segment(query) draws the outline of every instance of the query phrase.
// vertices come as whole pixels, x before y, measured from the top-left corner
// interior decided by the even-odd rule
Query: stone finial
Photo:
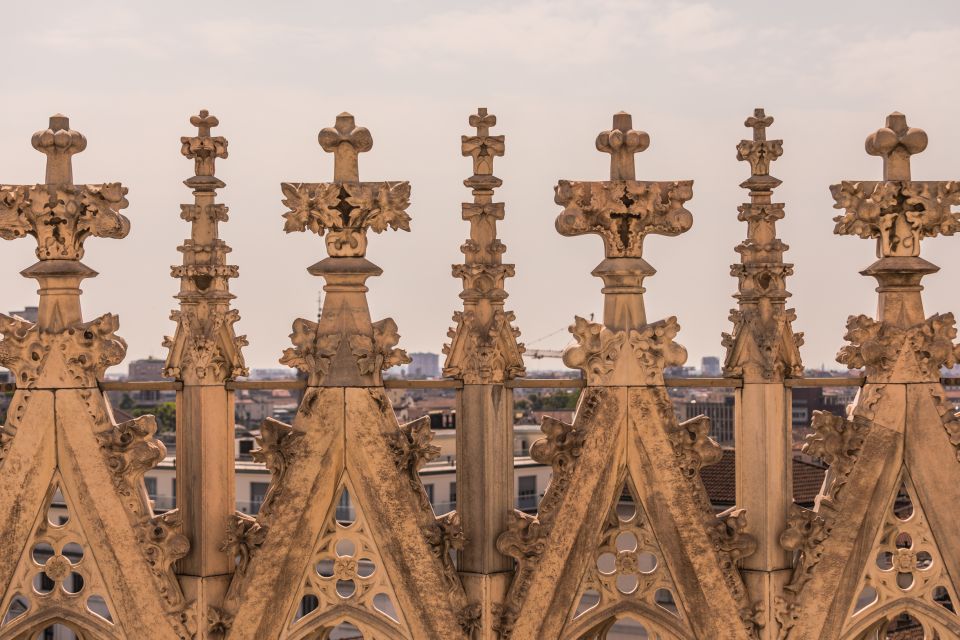
[[[356,126],[354,116],[344,111],[336,117],[335,126],[322,129],[318,136],[318,140],[323,150],[334,154],[334,181],[340,182],[359,181],[358,153],[371,151],[373,144],[372,136],[367,128]]]
[[[764,108],[756,108],[753,115],[746,119],[744,125],[753,129],[753,140],[756,142],[761,142],[766,140],[766,129],[772,125],[774,121],[773,116],[766,116]]]
[[[923,277],[940,269],[919,255],[923,238],[954,234],[960,230],[960,214],[952,209],[960,203],[960,181],[913,181],[910,175],[909,157],[926,149],[927,135],[922,130],[908,127],[905,115],[894,112],[887,117],[885,126],[868,137],[865,146],[867,153],[884,157],[884,181],[843,181],[830,187],[835,202],[834,207],[845,212],[834,218],[836,234],[876,239],[878,260],[860,273],[877,279],[878,304],[877,317],[851,316],[845,338],[851,345],[840,350],[837,361],[851,368],[865,367],[867,383],[933,382],[938,381],[940,366],[953,366],[956,356],[951,343],[956,334],[952,315],[925,317],[921,293]]]
[[[763,108],[756,108],[752,117],[748,117],[744,122],[745,126],[753,129],[752,140],[742,140],[737,147],[737,160],[750,162],[752,176],[739,186],[758,191],[769,191],[780,185],[781,181],[769,175],[770,164],[782,155],[782,140],[767,140],[766,129],[773,124],[774,120],[772,116],[767,116]]]
[[[632,130],[631,115],[621,112],[614,116],[612,129],[599,134],[596,145],[599,150],[611,154],[611,181],[589,182],[560,180],[556,188],[555,202],[565,207],[557,219],[556,226],[559,233],[570,236],[594,233],[603,237],[607,258],[625,257],[642,258],[642,242],[647,234],[677,235],[688,230],[692,224],[692,216],[682,205],[692,197],[692,181],[652,182],[634,180],[633,155],[649,147],[648,133]]]
[[[635,180],[635,166],[634,155],[644,151],[649,147],[650,141],[649,135],[643,131],[637,131],[632,128],[632,115],[622,111],[613,115],[612,129],[600,133],[596,140],[596,147],[599,151],[610,154],[610,180]]]
[[[323,183],[282,183],[283,202],[289,209],[283,216],[286,220],[284,231],[289,232],[310,230],[326,238],[327,251],[331,257],[363,257],[366,253],[368,228],[379,234],[388,228],[408,230],[410,218],[406,211],[409,204],[410,186],[408,182],[359,182],[358,154],[372,149],[372,136],[366,128],[356,126],[353,115],[345,112],[337,116],[335,126],[323,129],[318,137],[321,146],[325,151],[334,153],[334,181]]]
[[[494,157],[503,156],[505,151],[504,136],[489,136],[489,129],[497,124],[496,116],[488,113],[486,108],[480,107],[477,112],[469,117],[469,124],[477,129],[477,136],[461,136],[461,150],[463,156],[471,156],[473,160],[473,176],[465,181],[465,185],[473,189],[490,190],[500,186],[502,182],[498,179],[493,177],[493,163]]]
[[[686,356],[684,349],[671,340],[679,329],[675,318],[648,324],[643,298],[643,280],[657,271],[642,258],[644,237],[652,233],[673,236],[687,231],[692,225],[692,216],[683,204],[692,197],[692,181],[639,181],[635,179],[634,154],[649,147],[649,134],[632,129],[631,115],[621,112],[614,115],[612,128],[598,135],[596,148],[611,155],[611,179],[607,181],[559,181],[555,189],[555,202],[565,208],[556,219],[556,231],[567,236],[598,234],[604,242],[605,258],[591,273],[603,280],[604,308],[603,323],[589,323],[580,318],[570,329],[577,343],[564,350],[564,364],[583,370],[588,385],[652,384],[662,381],[663,367],[682,363]]]
[[[51,116],[49,128],[35,133],[32,138],[33,147],[47,155],[46,184],[36,185],[0,185],[0,238],[13,239],[31,235],[37,239],[37,257],[41,260],[80,260],[84,255],[83,243],[88,236],[119,238],[125,237],[129,231],[129,220],[118,212],[129,205],[125,197],[127,189],[118,183],[74,185],[72,171],[71,156],[86,149],[86,137],[69,128],[69,119],[61,115]]]
[[[731,310],[730,317],[734,324],[732,334],[722,333],[722,345],[727,349],[724,370],[726,376],[741,378],[750,382],[775,382],[787,377],[802,377],[803,369],[799,351],[803,336],[792,332],[792,322],[796,316],[794,309],[785,309],[785,301],[790,295],[786,288],[786,278],[793,273],[793,265],[784,263],[783,254],[789,248],[776,236],[776,222],[784,217],[784,204],[771,202],[773,191],[781,182],[769,175],[769,164],[782,155],[782,140],[767,140],[766,130],[775,120],[758,107],[743,124],[753,130],[752,140],[741,140],[737,147],[737,159],[751,164],[751,177],[739,186],[750,189],[750,202],[740,205],[738,220],[747,223],[747,238],[734,249],[740,256],[740,263],[731,266],[731,275],[738,278],[738,290],[734,297],[738,302],[738,308]]]
[[[358,154],[372,149],[372,136],[366,128],[356,126],[354,116],[345,112],[337,116],[334,127],[324,128],[317,138],[323,150],[334,154],[334,181],[315,183],[282,183],[283,203],[289,209],[284,215],[286,232],[311,231],[325,237],[328,257],[308,268],[308,272],[324,278],[326,295],[318,322],[302,319],[294,320],[291,338],[294,346],[284,351],[281,363],[295,367],[307,376],[308,386],[381,386],[382,370],[411,361],[404,351],[396,348],[399,340],[396,323],[390,318],[371,322],[364,281],[382,273],[381,269],[365,258],[368,229],[380,234],[389,228],[409,231],[410,216],[405,212],[409,205],[410,187],[409,182],[359,182]]]
[[[198,135],[192,137],[186,136],[181,138],[182,147],[181,152],[186,158],[195,160],[195,177],[187,180],[186,184],[192,188],[203,190],[210,190],[225,186],[222,182],[216,179],[211,180],[215,174],[215,160],[219,158],[224,159],[228,157],[227,141],[224,137],[216,136],[211,136],[211,129],[219,125],[219,120],[205,109],[200,111],[199,115],[191,116],[190,123],[198,129]]]
[[[894,112],[887,116],[885,126],[868,136],[865,142],[866,151],[869,155],[880,156],[884,159],[883,172],[885,181],[911,181],[910,156],[920,153],[926,149],[928,141],[927,134],[923,129],[908,127],[905,114]]]
[[[516,341],[520,332],[511,325],[515,314],[504,310],[506,295],[504,280],[514,274],[514,264],[502,264],[502,255],[506,248],[497,236],[497,221],[504,219],[504,204],[492,202],[494,191],[502,182],[492,175],[494,157],[504,155],[504,136],[490,136],[490,128],[496,124],[496,117],[481,106],[469,119],[469,124],[477,129],[477,136],[461,136],[463,156],[472,156],[474,174],[463,183],[472,190],[473,202],[462,204],[462,218],[470,223],[470,238],[460,247],[465,256],[464,263],[453,265],[453,276],[463,280],[463,311],[456,311],[453,317],[458,326],[447,332],[452,341],[443,348],[447,356],[443,371],[445,376],[462,380],[467,384],[499,383],[524,374],[522,355],[524,347]]]
[[[919,257],[921,238],[955,234],[960,228],[960,216],[951,209],[960,203],[960,181],[911,181],[909,157],[924,150],[927,144],[927,134],[920,129],[907,127],[905,115],[895,112],[886,117],[886,126],[868,136],[865,146],[868,154],[881,156],[884,160],[884,181],[843,181],[830,187],[835,203],[834,208],[844,210],[844,214],[834,218],[836,234],[877,239],[877,257]]]
[[[49,127],[33,134],[31,142],[33,147],[47,156],[45,183],[73,185],[72,155],[84,151],[87,145],[87,141],[84,135],[71,129],[69,125],[69,118],[61,114],[55,114],[49,118]]]
[[[227,254],[232,250],[219,236],[219,223],[228,221],[228,206],[216,202],[216,190],[225,184],[214,176],[216,158],[227,158],[228,141],[223,137],[210,135],[211,129],[219,125],[219,120],[206,110],[190,118],[190,124],[198,128],[198,135],[181,137],[182,155],[195,161],[195,175],[183,182],[193,190],[194,203],[180,205],[182,219],[190,223],[190,237],[178,249],[183,255],[183,264],[171,266],[171,276],[180,279],[180,290],[176,297],[180,302],[180,308],[172,312],[171,318],[178,323],[174,337],[165,337],[163,344],[169,350],[163,375],[183,381],[186,385],[215,384],[248,374],[241,348],[247,345],[246,336],[236,336],[234,325],[239,319],[239,313],[229,307],[234,296],[229,291],[229,280],[238,276],[238,266],[227,264]]]

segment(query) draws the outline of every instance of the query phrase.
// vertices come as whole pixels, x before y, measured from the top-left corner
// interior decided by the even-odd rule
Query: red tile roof
[[[714,465],[701,469],[700,474],[712,504],[719,507],[736,505],[735,449],[723,449],[723,455],[721,461]],[[795,502],[801,506],[812,507],[823,482],[825,468],[798,458],[793,458],[793,490]]]

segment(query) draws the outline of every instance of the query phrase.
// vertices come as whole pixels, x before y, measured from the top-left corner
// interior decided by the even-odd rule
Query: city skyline
[[[6,101],[0,121],[0,180],[9,184],[41,181],[44,159],[28,142],[51,114],[62,110],[90,143],[73,165],[79,182],[120,180],[129,187],[131,231],[126,241],[91,239],[85,261],[102,276],[84,283],[84,317],[116,312],[131,357],[164,356],[162,336],[172,334],[177,282],[168,275],[189,228],[179,217],[179,205],[191,196],[181,184],[192,168],[178,153],[180,136],[192,133],[187,117],[206,107],[221,119],[217,132],[230,140],[230,157],[217,165],[231,219],[221,230],[241,274],[232,284],[250,366],[275,367],[296,317],[314,318],[320,281],[305,270],[324,255],[323,241],[309,234],[283,234],[280,181],[331,179],[333,161],[317,144],[317,132],[346,109],[373,133],[374,149],[359,160],[362,178],[411,180],[412,232],[371,237],[369,256],[385,273],[369,281],[372,314],[396,319],[405,350],[440,352],[462,284],[449,274],[469,229],[459,212],[471,163],[460,155],[459,136],[470,132],[466,117],[483,105],[499,118],[493,133],[506,135],[506,155],[496,165],[507,216],[499,228],[517,276],[506,282],[522,343],[557,333],[534,347],[560,349],[570,340],[564,329],[578,315],[601,314],[601,282],[589,274],[603,256],[596,238],[563,238],[554,229],[553,188],[558,179],[602,179],[609,159],[594,149],[595,137],[621,108],[633,113],[635,127],[651,134],[651,148],[636,158],[640,179],[694,179],[693,229],[678,238],[652,237],[644,256],[659,272],[645,282],[650,319],[678,316],[689,365],[718,354],[737,283],[728,273],[747,226],[736,219],[748,167],[735,160],[735,145],[750,133],[741,123],[759,105],[776,119],[768,134],[786,142],[773,174],[784,181],[775,198],[787,204],[779,229],[796,272],[787,282],[798,317],[793,328],[806,334],[801,353],[807,367],[834,367],[848,315],[875,313],[875,283],[857,274],[875,259],[869,243],[832,235],[832,202],[827,186],[845,179],[879,179],[882,161],[863,154],[863,140],[896,108],[931,135],[929,149],[913,158],[915,179],[952,178],[941,167],[956,166],[960,135],[952,114],[960,91],[947,81],[960,64],[960,6],[942,1],[912,7],[911,21],[867,3],[813,3],[758,12],[742,1],[723,4],[604,1],[600,6],[564,2],[492,3],[467,10],[436,4],[377,3],[364,17],[369,46],[353,47],[328,23],[350,21],[352,8],[298,6],[285,13],[236,2],[230,16],[183,21],[189,4],[166,3],[136,11],[98,1],[78,12],[69,4],[10,6],[10,22],[33,26],[4,38],[0,53],[17,60],[6,76],[19,98]],[[955,311],[956,239],[937,238],[924,242],[924,256],[943,269],[925,281],[926,314]],[[8,309],[36,302],[34,281],[10,277],[3,298]],[[0,266],[17,272],[35,261],[30,243],[4,243]],[[68,55],[75,73],[49,74]],[[897,58],[888,53],[889,33],[897,33]],[[484,33],[494,46],[478,45],[470,34]],[[301,71],[312,64],[322,72],[306,79]],[[874,88],[867,78],[884,78],[884,92]]]

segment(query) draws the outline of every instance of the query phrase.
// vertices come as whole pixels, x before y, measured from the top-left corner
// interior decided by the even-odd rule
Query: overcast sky
[[[558,178],[596,180],[608,177],[608,157],[594,150],[594,139],[618,109],[633,113],[635,127],[649,132],[652,146],[636,159],[639,179],[694,179],[693,229],[680,237],[650,236],[644,256],[659,272],[646,282],[649,319],[677,315],[693,366],[705,355],[722,355],[720,344],[736,285],[728,270],[747,228],[735,220],[749,166],[735,160],[735,145],[749,133],[742,121],[759,105],[777,119],[769,136],[784,139],[784,154],[771,171],[784,182],[776,194],[788,213],[778,230],[797,273],[788,282],[806,343],[801,350],[807,367],[833,366],[848,314],[875,313],[874,281],[856,273],[874,260],[873,241],[832,235],[830,184],[843,179],[878,179],[882,161],[864,154],[863,141],[895,109],[930,134],[930,147],[913,162],[915,179],[960,179],[960,83],[960,2],[686,2],[549,1],[404,2],[141,2],[19,2],[5,4],[0,49],[4,88],[0,101],[0,182],[18,184],[42,181],[44,157],[30,147],[30,137],[55,112],[64,112],[90,144],[73,162],[76,182],[122,181],[129,189],[131,232],[125,240],[90,239],[84,262],[102,274],[84,286],[85,317],[118,312],[130,359],[166,355],[160,340],[174,329],[168,317],[178,285],[168,274],[189,227],[179,216],[179,203],[193,201],[182,180],[192,174],[192,163],[180,156],[179,136],[193,133],[187,118],[204,107],[219,117],[231,154],[217,166],[231,220],[220,229],[242,274],[233,284],[250,366],[276,367],[294,317],[314,318],[320,282],[304,270],[325,255],[323,239],[311,234],[284,234],[279,182],[331,180],[333,159],[317,145],[317,133],[345,109],[373,133],[374,149],[359,160],[362,180],[410,180],[412,231],[372,235],[367,256],[386,272],[369,283],[373,318],[395,317],[407,351],[440,351],[462,285],[449,274],[469,227],[459,216],[471,163],[460,155],[459,140],[475,107],[484,105],[499,118],[493,133],[506,134],[506,156],[495,163],[507,212],[500,233],[518,275],[506,283],[523,340],[537,348],[562,348],[574,315],[601,314],[600,281],[589,274],[603,256],[599,237],[560,237],[554,229],[553,187]],[[960,237],[925,240],[923,255],[943,268],[926,280],[926,313],[957,311]],[[0,311],[36,304],[35,283],[17,275],[35,260],[30,239],[2,243]],[[531,366],[559,368],[559,361],[542,361]]]

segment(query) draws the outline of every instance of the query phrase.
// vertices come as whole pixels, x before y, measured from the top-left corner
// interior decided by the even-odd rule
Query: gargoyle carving
[[[145,472],[155,467],[166,455],[166,448],[162,442],[154,437],[157,427],[155,417],[151,415],[144,415],[113,426],[107,430],[96,434],[102,451],[112,475],[114,487],[121,496],[132,515],[138,520],[150,513],[150,501],[143,483],[143,477]]]
[[[678,424],[674,427],[668,427],[668,434],[677,462],[685,477],[692,479],[696,477],[701,468],[715,464],[722,458],[722,450],[718,444],[709,437],[710,425],[710,419],[705,416],[698,416]]]
[[[530,449],[530,457],[541,464],[550,464],[556,474],[563,474],[567,472],[581,454],[586,434],[583,430],[557,419],[548,416],[544,416],[541,428],[546,437],[539,439],[533,443]]]
[[[173,509],[161,515],[153,516],[139,524],[137,528],[138,539],[143,546],[154,575],[159,581],[161,595],[169,607],[176,608],[183,604],[183,595],[173,569],[173,564],[187,554],[190,548],[189,540],[180,531],[182,523],[178,509]]]
[[[818,564],[822,556],[822,545],[829,535],[830,529],[825,519],[817,513],[794,504],[790,509],[787,522],[787,527],[782,533],[779,540],[783,548],[796,554],[793,573],[788,584],[784,587],[793,600],[810,578],[814,567]]]
[[[757,547],[757,539],[746,532],[747,526],[746,509],[733,507],[717,515],[715,522],[711,522],[708,530],[716,550],[728,560],[730,566],[755,552]]]
[[[260,516],[268,516],[272,510],[276,497],[282,493],[284,485],[284,477],[289,466],[297,454],[298,449],[304,436],[303,432],[295,431],[292,426],[271,418],[266,418],[260,427],[261,435],[255,439],[259,448],[252,450],[251,455],[254,461],[264,463],[272,476],[270,486],[260,507]]]
[[[417,420],[400,426],[397,432],[391,435],[389,442],[390,449],[398,468],[412,480],[419,482],[419,471],[425,464],[439,455],[440,449],[432,444],[433,434],[430,428],[430,421],[428,415]]]

